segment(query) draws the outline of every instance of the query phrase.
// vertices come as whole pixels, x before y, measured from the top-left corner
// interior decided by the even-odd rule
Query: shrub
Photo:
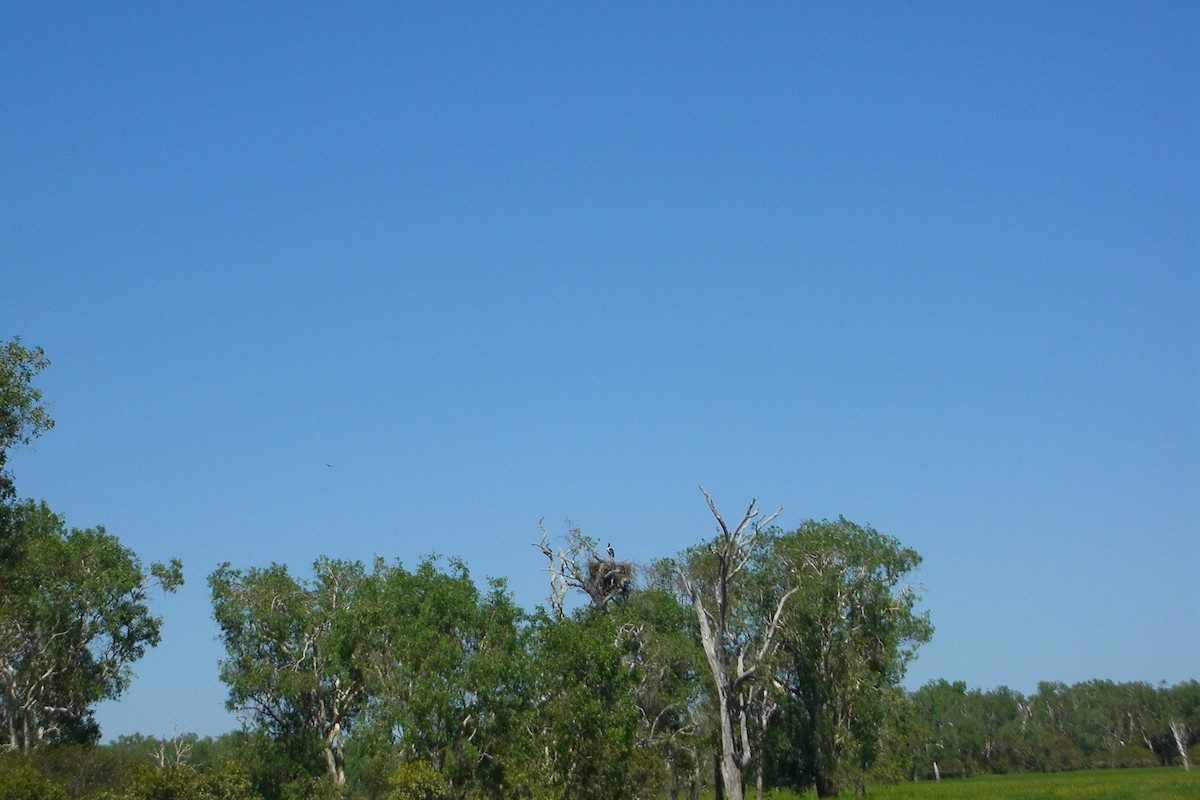
[[[123,786],[130,771],[130,762],[107,748],[91,745],[69,745],[37,748],[30,754],[30,764],[44,776],[62,788],[68,798],[91,798],[106,792],[115,794]]]
[[[67,796],[64,790],[26,764],[0,766],[0,798],[7,800],[66,800]]]
[[[626,781],[632,800],[655,800],[667,794],[670,781],[669,769],[663,758],[646,749],[638,748],[631,751]]]
[[[1059,736],[1050,740],[1047,744],[1046,764],[1049,771],[1053,772],[1068,771],[1082,769],[1085,765],[1084,756],[1078,747],[1067,736]]]
[[[1134,745],[1127,745],[1113,750],[1097,752],[1091,758],[1090,765],[1097,768],[1140,768],[1160,766],[1160,758],[1147,748]]]
[[[402,763],[389,779],[389,790],[386,800],[450,800],[451,794],[449,785],[445,777],[428,762],[423,760]]]
[[[258,800],[245,776],[235,772],[216,772],[200,774],[185,767],[160,770],[143,769],[135,773],[120,800]]]

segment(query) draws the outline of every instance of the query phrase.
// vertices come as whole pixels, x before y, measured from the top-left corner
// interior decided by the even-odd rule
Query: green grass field
[[[1062,773],[984,776],[967,779],[947,779],[938,783],[930,781],[868,788],[867,797],[879,800],[1043,800],[1047,799],[1096,800],[1177,800],[1200,799],[1200,768],[1187,772],[1179,768],[1095,770]],[[815,800],[816,795],[812,791],[799,795],[788,792],[767,792],[767,800]],[[844,797],[853,798],[853,790],[843,793]],[[754,796],[752,788],[747,794],[748,799]]]

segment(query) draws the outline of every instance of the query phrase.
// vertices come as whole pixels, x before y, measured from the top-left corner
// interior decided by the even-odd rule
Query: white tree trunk
[[[734,717],[735,710],[730,705],[729,690],[720,691],[720,710],[722,739],[721,760],[722,781],[726,800],[743,800],[743,769],[747,753],[744,752],[739,756],[735,742]]]
[[[1188,756],[1187,747],[1188,732],[1186,724],[1177,721],[1173,719],[1169,723],[1170,728],[1182,761],[1185,771],[1190,771],[1190,761]]]
[[[702,645],[713,677],[718,700],[718,714],[721,733],[719,763],[725,800],[744,800],[743,771],[752,758],[744,709],[737,702],[739,690],[755,678],[756,671],[771,648],[786,602],[797,591],[795,586],[782,594],[771,618],[766,621],[756,650],[744,644],[736,654],[736,664],[731,664],[725,649],[729,632],[730,592],[732,579],[749,565],[761,530],[780,515],[782,508],[764,520],[758,520],[757,500],[752,500],[740,523],[733,530],[727,526],[708,494],[701,489],[718,524],[721,536],[713,552],[717,559],[717,570],[711,581],[702,587],[693,581],[681,567],[679,574],[682,586],[690,597],[699,623]],[[705,608],[704,593],[711,593],[713,608]]]

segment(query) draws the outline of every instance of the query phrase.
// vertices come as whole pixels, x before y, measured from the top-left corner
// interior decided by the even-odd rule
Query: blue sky
[[[1200,9],[1193,2],[941,4],[266,4],[0,5],[0,336],[43,346],[54,364],[39,380],[58,427],[11,461],[22,495],[45,499],[74,526],[104,525],[148,561],[182,557],[189,583],[157,604],[165,635],[123,700],[100,707],[104,735],[231,730],[205,579],[218,564],[309,566],[315,557],[419,559],[432,551],[464,557],[476,577],[503,576],[526,608],[545,599],[537,519],[561,534],[565,517],[637,561],[671,555],[713,531],[698,483],[732,516],[754,495],[785,524],[841,515],[896,537],[925,556],[918,578],[938,633],[909,671],[909,686],[939,677],[1033,692],[1039,680],[1181,680],[1199,677],[1200,636],[1200,170]]]

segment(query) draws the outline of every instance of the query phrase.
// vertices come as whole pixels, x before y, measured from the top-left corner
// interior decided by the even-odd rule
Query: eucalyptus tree
[[[7,573],[21,573],[21,530],[17,525],[16,492],[14,479],[7,466],[9,456],[14,449],[28,444],[55,425],[42,402],[42,391],[33,385],[34,378],[50,364],[41,347],[29,348],[22,346],[18,337],[8,342],[0,343],[0,590],[8,583]]]
[[[25,348],[17,338],[0,345],[0,750],[27,750],[41,743],[92,741],[100,735],[91,708],[99,701],[118,697],[130,683],[131,665],[160,640],[161,619],[150,613],[148,599],[156,585],[171,593],[182,583],[182,568],[177,559],[145,568],[136,555],[102,527],[72,529],[44,503],[17,501],[14,481],[6,466],[11,450],[27,444],[54,425],[43,404],[41,392],[32,381],[49,363],[41,348]]]
[[[365,702],[365,685],[356,655],[363,639],[353,600],[365,576],[362,564],[322,558],[314,563],[312,580],[294,578],[282,564],[239,571],[224,563],[209,578],[215,616],[228,654],[220,666],[220,677],[229,687],[227,706],[251,726],[278,741],[301,750],[310,745],[319,748],[329,781],[337,788],[346,784],[345,744],[347,736]]]
[[[14,482],[7,468],[7,459],[13,448],[29,444],[43,432],[53,428],[54,422],[43,405],[41,391],[33,386],[33,380],[50,363],[41,347],[28,348],[22,345],[18,337],[0,344],[0,503],[11,502],[15,496]]]
[[[645,586],[635,584],[635,564],[619,560],[611,543],[601,555],[597,541],[569,522],[567,535],[557,544],[539,522],[542,538],[535,545],[547,559],[551,592],[548,611],[540,610],[529,619],[527,695],[535,699],[530,708],[528,742],[549,742],[526,755],[530,768],[516,771],[541,777],[526,783],[532,797],[548,790],[553,797],[635,798],[660,796],[662,790],[677,794],[681,773],[694,774],[698,738],[698,676],[705,668],[692,611],[678,602],[674,561],[652,565]],[[588,601],[571,613],[572,591]]]
[[[918,553],[874,529],[840,519],[805,523],[790,533],[772,535],[763,550],[763,571],[778,570],[779,563],[788,565],[778,581],[794,582],[798,592],[781,623],[775,677],[785,691],[787,709],[802,744],[797,751],[820,797],[837,795],[843,782],[861,785],[883,745],[880,735],[894,691],[917,649],[933,635],[928,614],[915,610],[919,598],[908,578],[921,561]]]
[[[919,597],[909,578],[922,559],[915,551],[872,529],[840,518],[836,521],[808,522],[790,533],[771,532],[764,540],[758,567],[782,592],[787,586],[795,594],[778,626],[777,651],[772,662],[774,680],[783,691],[783,703],[797,737],[796,751],[820,797],[834,796],[848,782],[860,789],[885,742],[882,737],[899,682],[918,647],[933,635],[928,614],[915,610]]]
[[[529,668],[525,690],[531,702],[527,708],[525,735],[521,744],[527,747],[523,764],[513,762],[507,796],[580,800],[617,800],[638,796],[630,778],[630,761],[634,747],[639,713],[633,699],[635,676],[619,647],[620,625],[609,615],[590,607],[560,619],[540,612],[530,621]]]
[[[701,752],[707,745],[703,709],[706,698],[703,680],[707,668],[703,651],[699,644],[693,611],[681,604],[675,593],[652,586],[633,592],[612,607],[611,616],[618,625],[618,644],[632,678],[632,700],[637,712],[636,747],[644,765],[651,769],[650,759],[659,761],[666,778],[666,792],[674,798],[686,782],[697,783],[697,768],[705,762]]]
[[[1181,765],[1189,771],[1193,763],[1188,749],[1200,735],[1200,681],[1190,680],[1178,684],[1172,687],[1164,687],[1160,690],[1164,696],[1165,713],[1172,743],[1177,751]]]
[[[1110,680],[1090,680],[1068,686],[1061,683],[1041,683],[1033,700],[1040,723],[1052,733],[1069,739],[1090,764],[1107,765],[1124,762],[1128,756],[1139,757],[1132,748],[1154,754],[1160,761],[1169,758],[1174,748],[1168,740],[1168,721],[1161,694],[1149,683],[1117,683]]]
[[[68,530],[63,518],[41,503],[27,501],[10,506],[8,523],[21,544],[21,558],[3,568],[0,606],[0,750],[27,750],[41,743],[94,741],[100,733],[93,717],[93,707],[98,701],[117,698],[131,682],[131,665],[160,641],[161,619],[151,613],[147,602],[156,586],[169,593],[183,583],[182,568],[177,560],[144,568],[137,556],[101,527]]]
[[[450,560],[444,570],[430,557],[412,571],[380,560],[357,594],[357,624],[363,638],[354,660],[365,681],[368,696],[361,732],[405,763],[423,762],[441,775],[456,792],[475,791],[487,794],[502,781],[504,738],[522,735],[515,720],[520,663],[525,656],[521,629],[523,614],[512,601],[503,582],[491,581],[486,592],[479,591],[463,561]]]
[[[922,774],[968,776],[977,770],[975,755],[979,749],[976,742],[982,738],[979,722],[972,710],[965,682],[937,679],[927,683],[911,694],[910,699],[914,711],[925,724],[925,734],[922,753],[914,754]]]
[[[627,596],[633,587],[635,575],[634,565],[630,562],[617,560],[611,543],[607,546],[605,558],[598,553],[598,543],[594,538],[583,535],[581,529],[567,520],[569,528],[564,541],[556,551],[547,530],[539,523],[542,537],[535,545],[548,560],[547,571],[550,575],[551,594],[549,601],[554,614],[560,619],[566,616],[566,600],[570,590],[577,590],[588,597],[591,609],[604,613],[613,601]]]
[[[1031,722],[1032,707],[1030,702],[1021,693],[1004,686],[986,691],[974,690],[971,694],[982,729],[982,752],[980,756],[981,766],[989,772],[996,773],[1011,772],[1038,767],[1046,747],[1044,737]]]
[[[678,583],[693,607],[711,682],[719,734],[718,766],[725,800],[743,800],[743,772],[753,759],[749,710],[750,693],[756,681],[761,681],[760,669],[772,649],[789,600],[799,588],[787,574],[785,563],[779,581],[768,586],[766,594],[760,594],[763,584],[755,579],[755,566],[762,535],[783,509],[763,518],[754,499],[740,519],[732,528],[721,515],[711,497],[700,488],[717,523],[717,537],[706,544],[686,551],[678,563]]]

